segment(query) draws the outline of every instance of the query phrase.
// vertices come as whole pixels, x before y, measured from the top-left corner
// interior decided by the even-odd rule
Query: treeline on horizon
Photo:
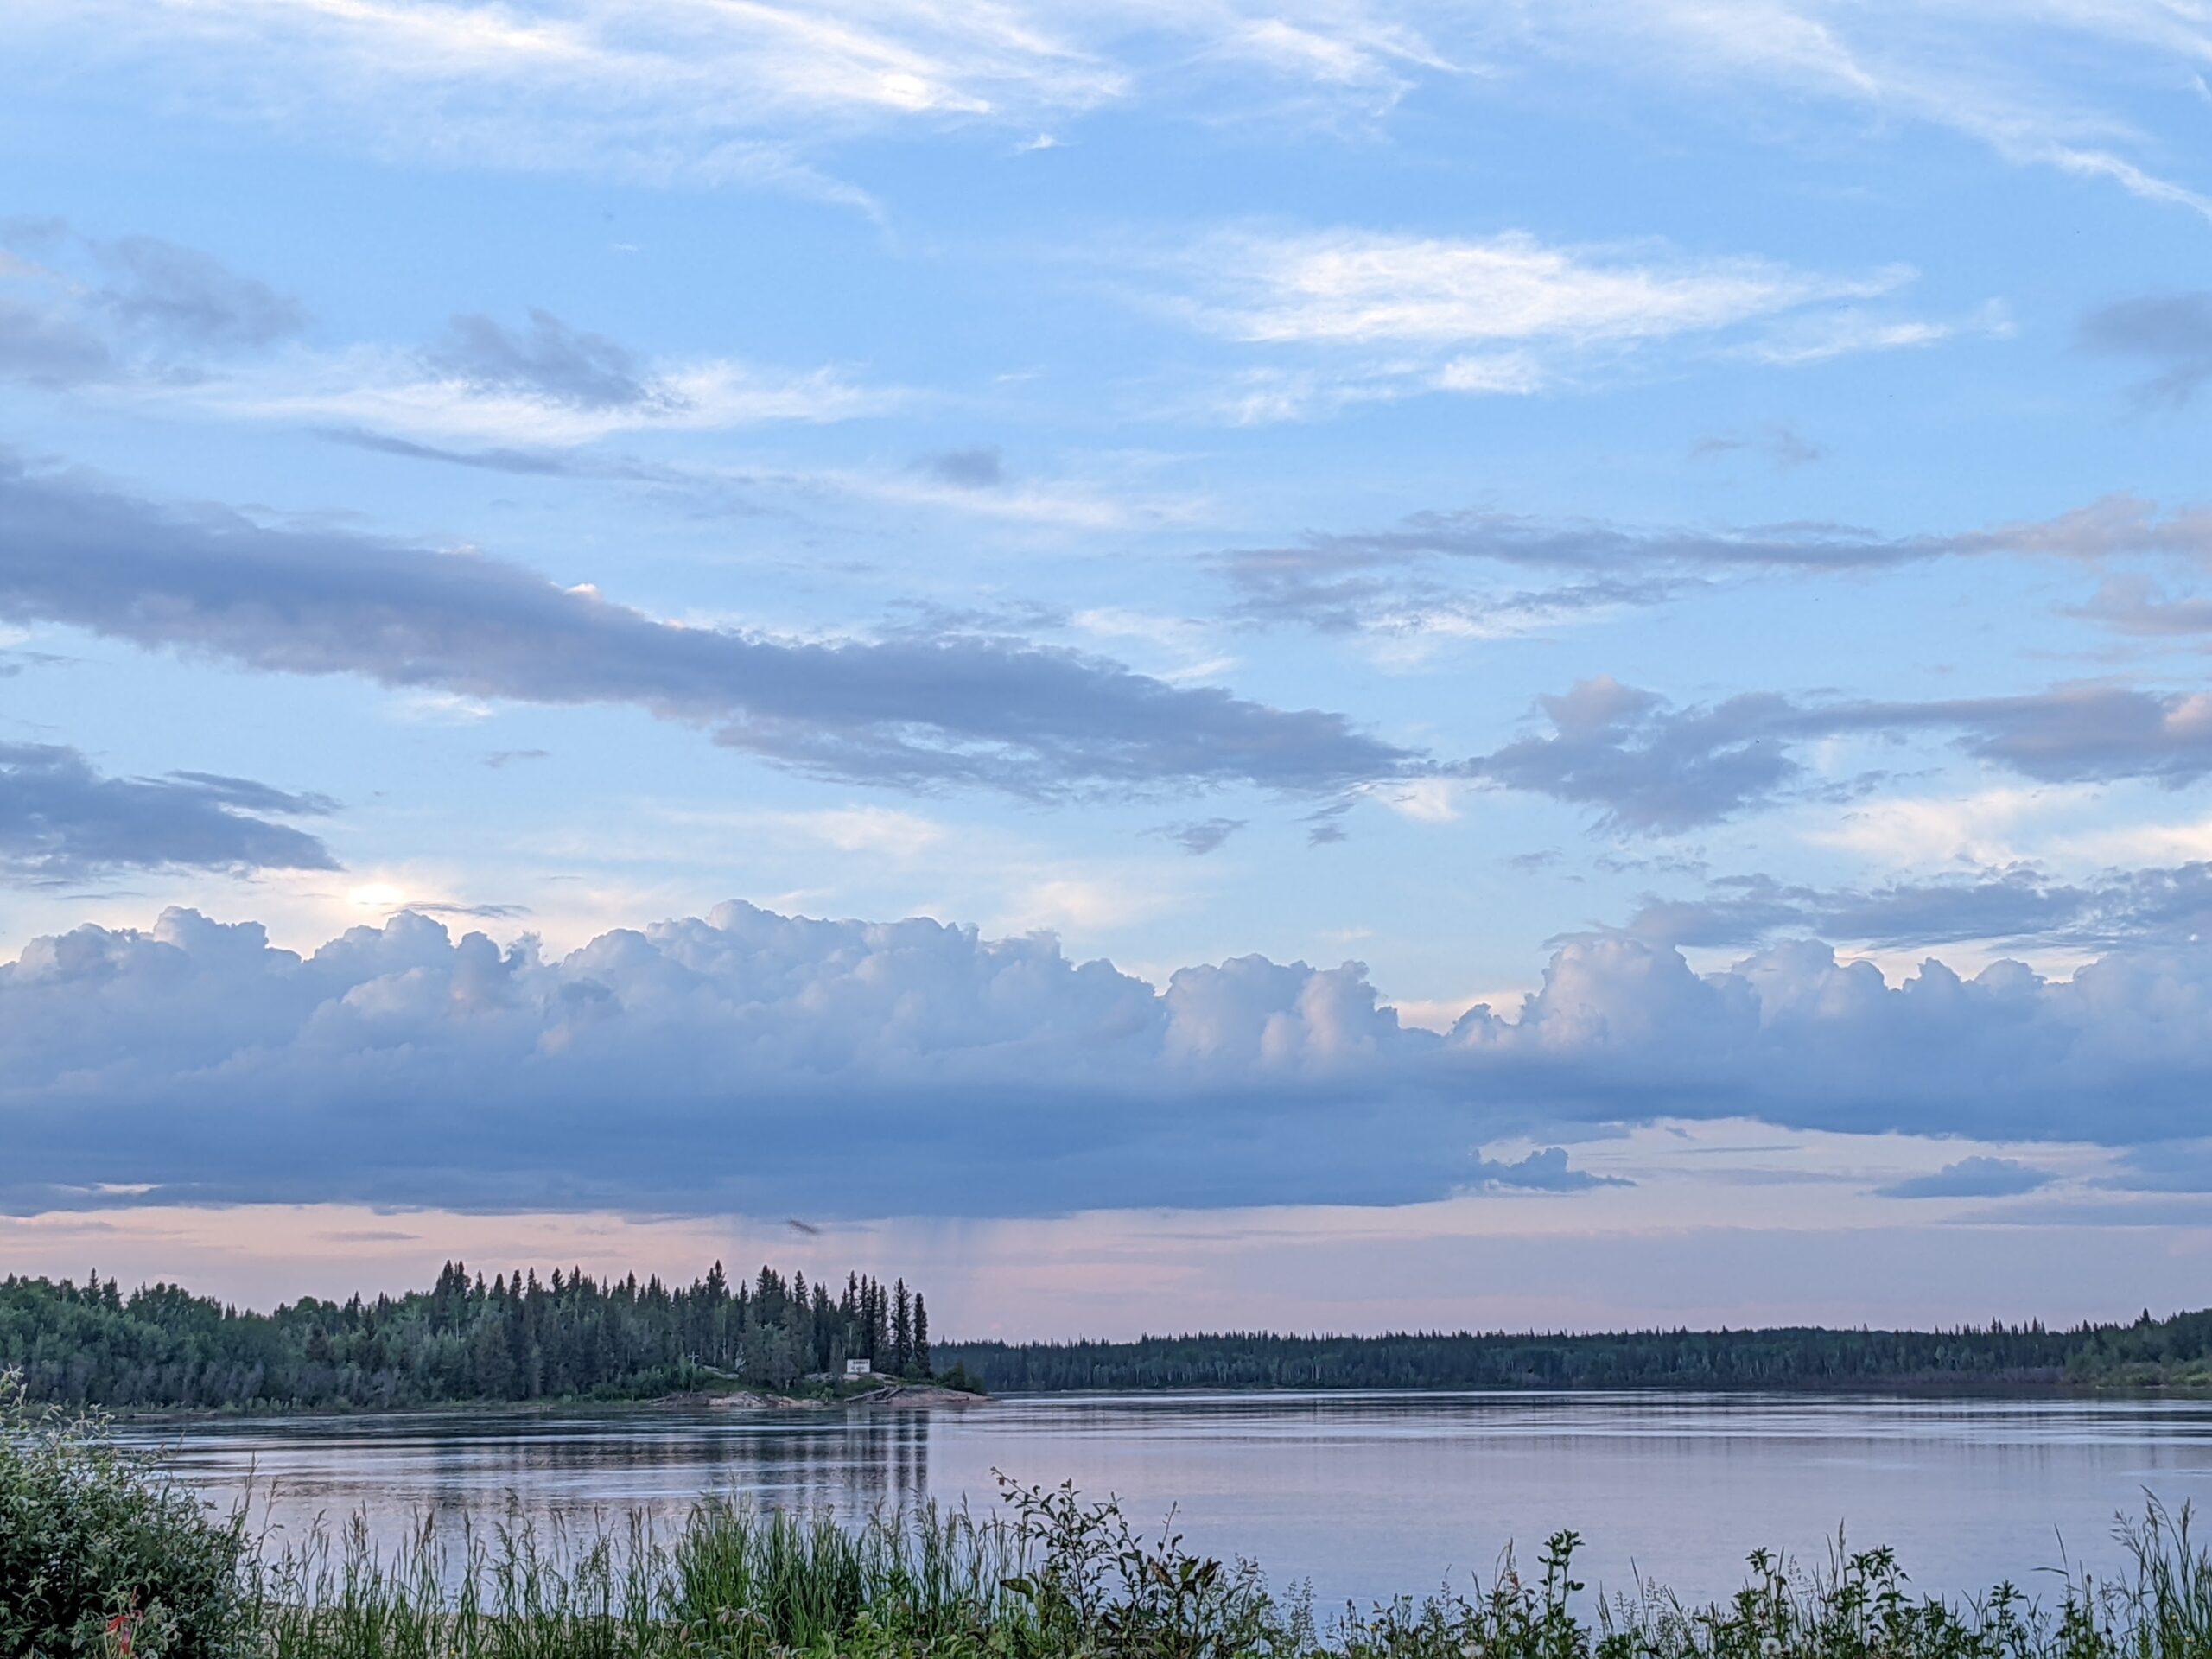
[[[2152,1319],[2147,1311],[2133,1324],[2086,1324],[2060,1331],[2036,1322],[1925,1332],[1802,1327],[1699,1332],[1684,1329],[1602,1334],[1418,1332],[1358,1337],[1239,1332],[1142,1338],[1131,1342],[946,1343],[936,1351],[940,1364],[957,1364],[992,1393],[1241,1389],[1837,1389],[1908,1387],[2212,1387],[2212,1310]]]
[[[429,1290],[337,1302],[305,1298],[266,1313],[240,1310],[163,1282],[125,1294],[94,1273],[82,1284],[10,1275],[0,1281],[0,1372],[17,1371],[30,1399],[118,1409],[387,1408],[450,1402],[645,1398],[736,1383],[787,1392],[812,1375],[837,1377],[852,1357],[893,1376],[928,1376],[933,1370],[926,1303],[920,1294],[854,1273],[835,1295],[827,1283],[762,1268],[751,1284],[729,1282],[720,1262],[687,1287],[647,1279],[596,1280],[582,1272],[476,1274],[453,1261]]]

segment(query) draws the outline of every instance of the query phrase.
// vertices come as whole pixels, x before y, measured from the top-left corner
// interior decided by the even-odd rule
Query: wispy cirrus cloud
[[[215,417],[357,428],[419,440],[499,446],[509,451],[568,448],[622,433],[720,430],[760,424],[832,423],[883,413],[904,400],[898,390],[864,386],[836,369],[783,370],[723,359],[651,365],[632,359],[637,377],[632,396],[606,396],[619,381],[610,375],[601,391],[586,393],[582,378],[562,379],[552,363],[522,360],[498,373],[448,353],[364,346],[327,353],[291,353],[257,369],[181,388],[143,388],[137,395],[147,400],[182,404]]]
[[[1605,67],[1624,78],[1702,91],[1717,86],[1823,100],[1954,130],[1982,144],[2007,162],[2109,183],[2140,199],[2212,219],[2212,196],[2202,184],[2172,175],[2173,157],[2190,153],[2145,133],[2131,116],[2145,66],[2212,65],[2212,22],[2198,7],[2075,0],[2019,6],[1988,0],[1847,4],[1847,0],[1753,0],[1723,5],[1698,0],[1642,0],[1607,12],[1599,29],[1584,13],[1525,13],[1523,45]]]
[[[1306,232],[1227,232],[1198,245],[1192,256],[1218,283],[1192,303],[1192,319],[1211,330],[1248,343],[1384,345],[1480,348],[1525,341],[1599,346],[1711,332],[1814,303],[1885,294],[1912,280],[1904,266],[1857,276],[1823,276],[1749,257],[1695,259],[1656,251],[1577,249],[1550,245],[1522,232],[1471,240],[1344,230]]]
[[[1354,0],[1304,0],[1262,8],[1222,0],[1168,8],[1138,0],[1078,10],[1004,0],[949,9],[921,0],[676,0],[645,10],[606,0],[544,0],[523,7],[479,0],[192,0],[152,9],[118,0],[26,0],[0,18],[0,39],[55,67],[98,67],[112,85],[127,85],[126,72],[158,73],[170,103],[337,138],[378,152],[473,166],[580,170],[660,183],[740,183],[810,195],[880,215],[874,198],[810,159],[829,141],[891,127],[935,130],[988,123],[1027,135],[1097,108],[1151,95],[1171,100],[1198,86],[1254,111],[1323,123],[1386,112],[1421,75],[1462,73],[1409,9]]]
[[[1601,519],[1539,517],[1483,507],[1418,512],[1382,530],[1319,532],[1285,544],[1229,550],[1213,557],[1232,594],[1230,615],[1249,624],[1298,626],[1395,639],[1492,637],[1599,616],[1624,607],[1663,602],[1716,580],[1749,575],[1872,572],[1953,558],[2024,556],[2075,561],[2093,568],[2131,558],[2154,558],[2193,569],[2212,563],[2212,511],[2190,506],[2167,511],[2138,497],[2116,493],[2054,517],[1963,531],[1888,535],[1861,526],[1818,521],[1747,525],[1626,525]],[[2207,625],[2198,602],[2170,597],[2133,575],[2111,576],[2083,613],[2133,632],[2183,633]]]
[[[2078,879],[2063,878],[2029,863],[1870,887],[1826,887],[1786,882],[1762,874],[1718,878],[1695,898],[1647,898],[1622,931],[1665,944],[1712,948],[1758,946],[1784,937],[1812,937],[1872,949],[1917,949],[1967,944],[2033,948],[2101,949],[2147,943],[2186,947],[2212,931],[2212,864],[2198,861],[2172,867],[2107,871]]]
[[[1243,421],[1306,417],[1357,404],[1432,392],[1523,395],[1566,383],[1669,342],[1692,340],[1783,364],[1931,342],[1949,334],[1948,326],[1871,317],[1849,334],[1831,319],[1815,327],[1799,314],[1891,296],[1915,278],[1903,264],[1854,274],[1818,273],[1750,256],[1698,257],[1655,245],[1584,247],[1553,244],[1518,230],[1482,238],[1442,238],[1355,228],[1290,230],[1246,227],[1219,231],[1160,264],[1179,290],[1155,302],[1205,333],[1278,355],[1296,355],[1227,381],[1215,397],[1220,409]],[[1798,319],[1794,335],[1778,326]]]

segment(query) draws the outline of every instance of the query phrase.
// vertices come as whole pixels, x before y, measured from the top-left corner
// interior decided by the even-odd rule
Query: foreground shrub
[[[10,1659],[57,1659],[80,1655],[130,1656],[130,1659],[232,1659],[257,1651],[257,1637],[239,1576],[245,1543],[242,1521],[218,1522],[188,1491],[167,1480],[156,1460],[107,1444],[100,1422],[29,1408],[15,1377],[0,1375],[0,1654]]]

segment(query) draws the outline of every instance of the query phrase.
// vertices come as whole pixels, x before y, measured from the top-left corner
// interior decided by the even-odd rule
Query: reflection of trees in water
[[[676,1522],[702,1497],[720,1497],[762,1507],[846,1516],[918,1508],[929,1497],[931,1415],[925,1411],[865,1411],[699,1419],[503,1420],[364,1426],[345,1434],[263,1434],[202,1440],[194,1446],[187,1478],[224,1502],[253,1480],[256,1516],[302,1536],[320,1516],[333,1522],[361,1510],[382,1545],[399,1544],[425,1513],[435,1516],[441,1532],[457,1535],[465,1521],[481,1529],[531,1521],[574,1538],[625,1526],[629,1514],[642,1510],[661,1526]]]

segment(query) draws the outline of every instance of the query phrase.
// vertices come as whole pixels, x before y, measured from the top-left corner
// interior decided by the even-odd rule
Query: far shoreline
[[[2033,1379],[1901,1378],[1816,1386],[1649,1383],[1639,1385],[1189,1386],[978,1392],[946,1388],[927,1380],[906,1380],[841,1397],[785,1395],[753,1389],[717,1391],[688,1390],[644,1397],[444,1401],[379,1407],[233,1407],[105,1410],[108,1421],[127,1427],[238,1422],[327,1422],[484,1417],[546,1419],[690,1414],[774,1416],[885,1409],[897,1411],[963,1410],[1017,1401],[1136,1401],[1198,1397],[1414,1398],[1484,1397],[1505,1399],[1543,1396],[1892,1401],[1911,1402],[1993,1401],[2089,1402],[2212,1402],[2212,1386],[2149,1382],[2101,1384]]]

